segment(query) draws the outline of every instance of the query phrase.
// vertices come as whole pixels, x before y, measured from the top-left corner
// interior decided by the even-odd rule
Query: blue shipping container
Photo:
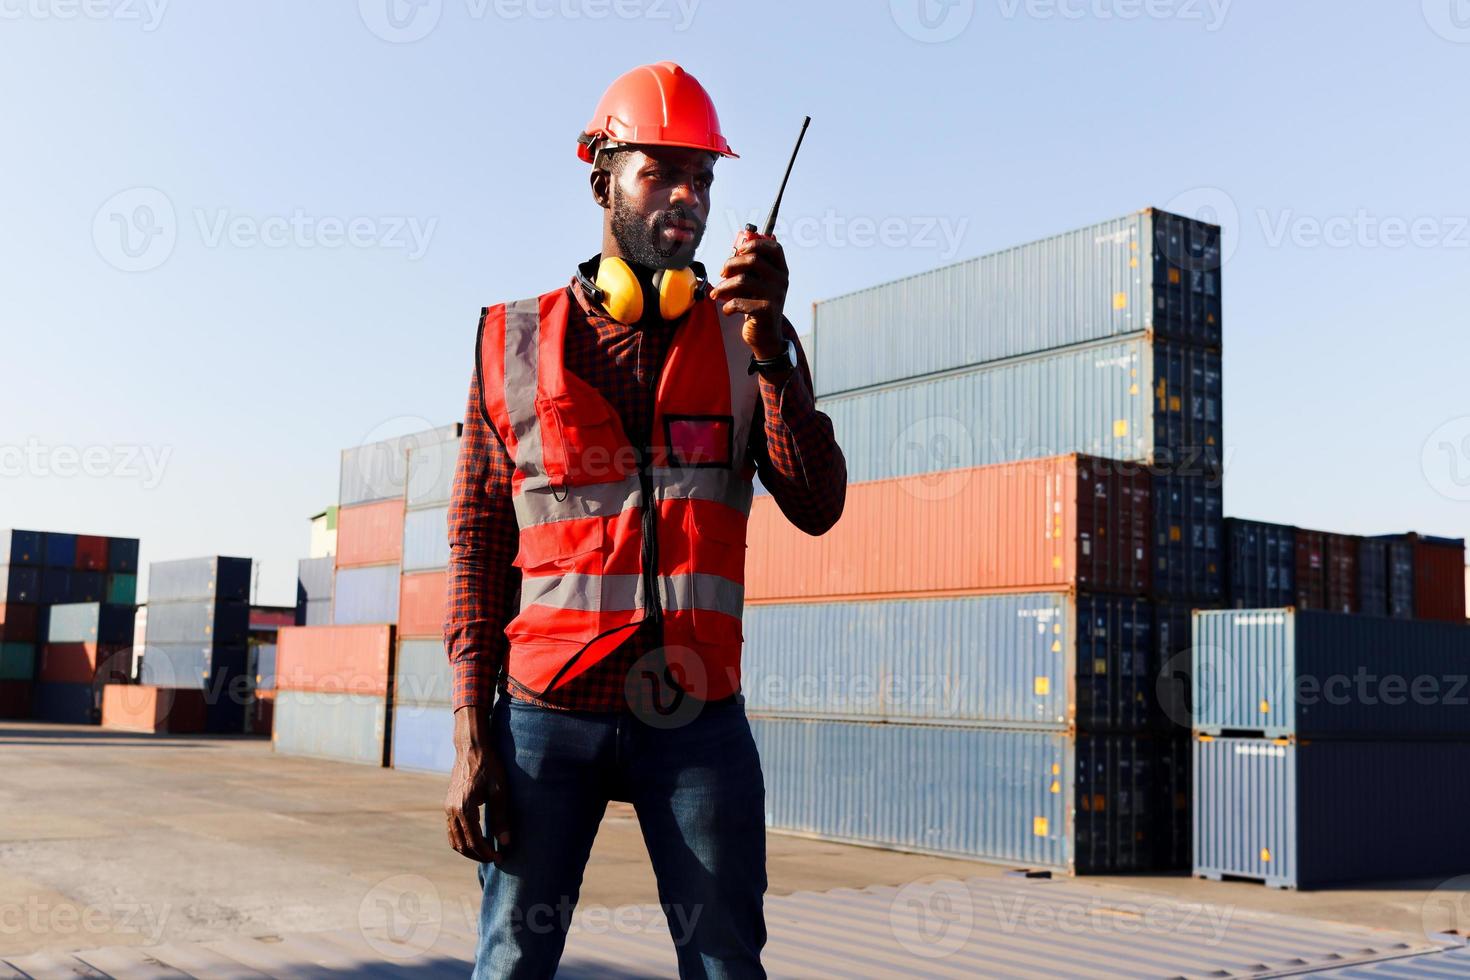
[[[68,574],[67,603],[94,603],[103,601],[106,597],[105,580],[104,574],[98,571],[74,570]]]
[[[107,567],[109,571],[136,574],[139,567],[139,539],[111,538],[108,540]]]
[[[294,755],[380,766],[388,765],[386,733],[388,719],[385,699],[342,694],[325,694],[278,689],[273,714],[272,740],[275,751],[284,755]]]
[[[40,601],[40,572],[39,568],[17,565],[0,565],[0,603],[34,603]]]
[[[412,509],[445,505],[450,501],[457,464],[460,439],[454,438],[417,448],[411,447],[408,453],[408,472],[405,495],[407,506]]]
[[[428,509],[408,511],[405,515],[403,539],[403,567],[405,571],[426,571],[447,568],[450,555],[447,530],[448,507],[436,507]]]
[[[1152,593],[1160,599],[1196,599],[1206,604],[1218,603],[1223,593],[1223,491],[1221,478],[1203,476],[1157,475],[1153,481],[1154,531]]]
[[[100,700],[101,688],[88,683],[38,682],[32,686],[32,716],[38,720],[60,723],[86,725],[97,724],[100,719]]]
[[[395,660],[394,697],[396,703],[424,706],[448,706],[452,703],[453,677],[444,642],[439,639],[406,639],[400,641]]]
[[[76,534],[53,532],[46,532],[43,538],[44,560],[46,566],[56,568],[71,568],[75,565],[76,549]]]
[[[400,570],[398,564],[341,569],[336,572],[332,617],[335,625],[396,623],[398,612]]]
[[[297,625],[317,626],[322,625],[332,625],[332,599],[313,600],[298,604],[297,611]]]
[[[0,564],[16,566],[40,566],[44,560],[44,537],[41,532],[13,529],[0,529]]]
[[[433,773],[449,773],[456,757],[453,742],[454,710],[446,705],[437,706],[396,704],[393,709],[392,727],[392,764],[394,768]]]
[[[1290,526],[1231,518],[1225,521],[1226,553],[1227,604],[1235,608],[1271,608],[1294,604],[1296,597],[1296,529]]]
[[[46,567],[40,570],[40,603],[45,604],[61,604],[70,602],[71,590],[71,571],[67,569]]]

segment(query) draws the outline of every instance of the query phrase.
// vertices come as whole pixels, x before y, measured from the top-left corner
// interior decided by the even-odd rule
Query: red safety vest
[[[539,696],[570,682],[626,642],[639,622],[661,621],[669,674],[695,696],[715,700],[738,691],[746,534],[754,470],[747,462],[747,446],[759,399],[757,380],[748,373],[749,351],[741,336],[742,317],[722,317],[712,299],[699,300],[678,326],[657,384],[648,458],[635,451],[615,411],[596,389],[566,369],[564,350],[571,296],[564,287],[531,299],[486,309],[480,328],[479,353],[484,413],[515,463],[511,489],[520,532],[516,564],[522,574],[519,612],[507,627],[509,677],[521,688]]]

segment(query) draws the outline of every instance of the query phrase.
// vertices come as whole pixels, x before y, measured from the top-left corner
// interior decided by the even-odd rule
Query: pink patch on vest
[[[675,465],[684,466],[730,466],[732,420],[728,417],[708,418],[671,417],[666,419],[668,442]]]

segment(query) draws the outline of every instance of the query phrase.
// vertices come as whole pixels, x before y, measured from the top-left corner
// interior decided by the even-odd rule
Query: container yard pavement
[[[478,899],[472,867],[445,846],[439,802],[444,779],[368,767],[277,756],[265,741],[237,738],[133,736],[89,727],[0,722],[0,808],[0,959],[114,947],[236,943],[282,942],[282,952],[337,931],[368,937],[375,899],[438,904],[444,926],[467,950]],[[1258,954],[1264,966],[1289,955],[1276,930],[1286,930],[1313,964],[1336,957],[1400,955],[1428,948],[1424,930],[1451,927],[1462,892],[1431,898],[1433,884],[1313,893],[1273,891],[1256,884],[1202,882],[1182,876],[1092,878],[1056,883],[1054,894],[1085,891],[1089,902],[1136,909],[1149,896],[1165,896],[1185,907],[1204,901],[1231,914],[1236,940],[1265,928],[1276,938]],[[816,892],[947,879],[970,880],[973,889],[1033,887],[986,864],[839,845],[774,834],[769,838],[772,951],[779,947],[784,922]],[[615,806],[605,819],[584,884],[581,909],[612,911],[656,902],[655,887],[635,818],[627,807]],[[669,942],[661,920],[636,937],[575,937],[569,953],[601,950],[606,963],[657,961]],[[910,956],[895,940],[893,908],[904,908],[901,891],[881,898],[879,919],[867,933],[849,924],[852,940],[877,937],[915,974],[952,972],[961,961]],[[1063,955],[1046,929],[1020,943],[1041,959]],[[1302,920],[1303,916],[1395,931],[1371,933]],[[838,891],[834,902],[875,898],[868,892]],[[801,935],[820,945],[819,927],[801,926]]]

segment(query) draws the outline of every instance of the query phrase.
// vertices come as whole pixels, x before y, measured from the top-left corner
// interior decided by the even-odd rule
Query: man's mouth
[[[679,218],[660,220],[659,225],[660,235],[667,240],[680,244],[693,241],[699,236],[700,228],[698,223],[687,219]]]

